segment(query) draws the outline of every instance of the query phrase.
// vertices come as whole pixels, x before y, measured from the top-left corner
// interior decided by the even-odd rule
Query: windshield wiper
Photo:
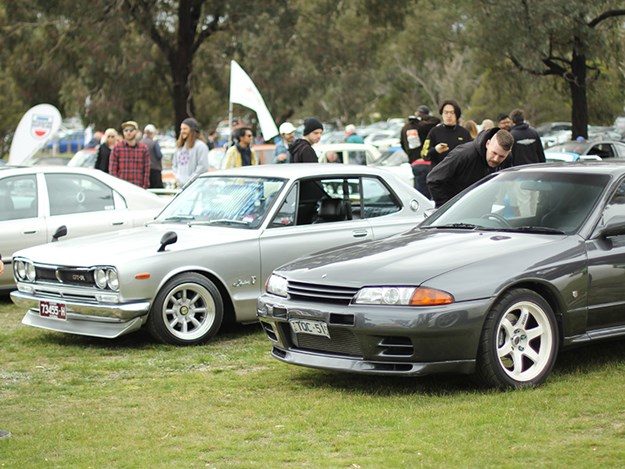
[[[501,231],[509,231],[530,232],[536,233],[555,234],[566,234],[564,231],[553,228],[541,226],[536,226],[527,225],[523,226],[505,229]]]
[[[424,228],[447,229],[451,228],[454,229],[464,229],[471,230],[480,228],[484,228],[482,227],[474,224],[462,223],[450,223],[452,224],[438,225],[431,225],[423,227]]]
[[[214,224],[231,224],[244,225],[248,226],[250,223],[247,221],[232,219],[216,219],[212,220],[209,220],[204,223],[211,225]]]
[[[168,217],[161,221],[167,222],[170,221],[190,221],[195,220],[195,217],[190,215],[175,215],[177,216],[172,216]]]

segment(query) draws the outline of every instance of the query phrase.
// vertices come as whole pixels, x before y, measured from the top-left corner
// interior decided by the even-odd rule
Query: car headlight
[[[441,305],[453,303],[454,299],[452,295],[443,291],[429,288],[411,287],[364,287],[354,296],[353,304],[386,305],[430,306]]]
[[[96,267],[94,271],[94,280],[98,288],[102,289],[106,289],[107,287],[111,290],[116,291],[119,289],[119,284],[118,275],[116,269],[112,267]]]
[[[34,282],[36,278],[36,270],[34,264],[30,261],[26,259],[16,259],[14,262],[14,275],[17,281],[25,281]]]
[[[33,282],[36,280],[36,270],[34,264],[30,262],[26,262],[26,277],[28,281]]]
[[[14,264],[14,272],[17,279],[18,280],[24,280],[26,276],[26,269],[24,261],[20,260],[16,260]]]
[[[288,282],[286,278],[276,275],[272,274],[268,279],[266,283],[266,292],[275,295],[283,297],[287,297],[287,292]]]

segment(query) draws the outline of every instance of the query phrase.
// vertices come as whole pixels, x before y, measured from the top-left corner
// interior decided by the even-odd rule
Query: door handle
[[[353,230],[352,232],[352,236],[356,238],[359,238],[368,236],[368,230]]]
[[[32,234],[36,234],[37,232],[37,230],[26,230],[28,231],[24,231],[23,234],[27,235]]]
[[[112,222],[112,225],[115,226],[119,226],[124,224],[126,222],[120,221],[118,222]]]

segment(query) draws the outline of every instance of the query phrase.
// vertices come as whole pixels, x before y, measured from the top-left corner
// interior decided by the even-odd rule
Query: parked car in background
[[[7,267],[12,267],[11,256],[17,251],[27,247],[50,242],[55,231],[63,225],[67,228],[67,239],[89,234],[107,232],[141,225],[153,219],[164,206],[166,201],[137,186],[97,170],[62,166],[49,166],[15,167],[5,166],[0,169],[0,253]],[[0,278],[0,291],[5,292],[15,286],[10,270]]]
[[[357,165],[368,165],[372,163],[380,157],[381,153],[375,146],[366,144],[356,143],[344,143],[333,143],[323,144],[319,143],[313,146],[313,148],[317,154],[320,163],[327,163],[327,153],[330,151],[336,153],[338,158],[337,163]]]
[[[299,256],[345,244],[383,238],[409,229],[421,220],[433,204],[390,172],[362,166],[305,164],[286,164],[236,168],[206,173],[193,181],[169,203],[154,222],[145,227],[63,241],[43,247],[33,247],[16,253],[13,261],[17,266],[18,291],[12,293],[12,301],[27,308],[23,324],[61,332],[108,338],[114,338],[145,326],[158,341],[176,345],[190,345],[205,342],[217,333],[223,321],[256,322],[256,302],[265,280],[274,268]]]
[[[551,151],[547,150],[543,153],[545,153],[546,162],[561,162],[568,163],[586,161],[600,161],[602,160],[599,156],[595,155],[580,155],[577,153],[572,152],[556,151]]]
[[[393,172],[410,185],[414,187],[414,174],[412,170],[412,166],[410,165],[408,156],[401,147],[396,146],[390,148],[371,164],[371,166],[383,168]]]
[[[499,388],[516,388],[541,384],[547,379],[560,349],[625,336],[625,271],[622,267],[625,252],[625,165],[617,162],[586,162],[572,165],[544,164],[522,166],[495,173],[465,190],[410,231],[378,241],[326,251],[288,263],[273,272],[258,303],[258,316],[272,346],[272,356],[286,363],[329,370],[367,374],[415,376],[445,372],[475,374],[480,383]]]
[[[94,168],[96,163],[97,155],[97,149],[93,148],[89,148],[77,151],[72,158],[68,161],[67,166],[71,167]]]
[[[547,150],[552,153],[559,152],[564,152],[575,153],[582,156],[589,155],[595,155],[599,157],[603,160],[613,158],[625,158],[625,143],[612,140],[602,140],[584,141],[573,141],[562,143],[551,147]]]

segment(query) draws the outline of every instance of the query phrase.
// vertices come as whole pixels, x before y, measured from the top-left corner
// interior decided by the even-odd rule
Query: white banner
[[[61,123],[61,115],[57,108],[49,104],[40,104],[33,107],[24,114],[17,127],[11,145],[8,164],[13,165],[19,165],[26,161],[38,151],[57,131]]]
[[[264,139],[268,140],[274,137],[279,133],[274,121],[260,93],[251,79],[235,60],[231,60],[231,66],[230,89],[230,102],[239,104],[255,111],[257,115],[262,134]]]

